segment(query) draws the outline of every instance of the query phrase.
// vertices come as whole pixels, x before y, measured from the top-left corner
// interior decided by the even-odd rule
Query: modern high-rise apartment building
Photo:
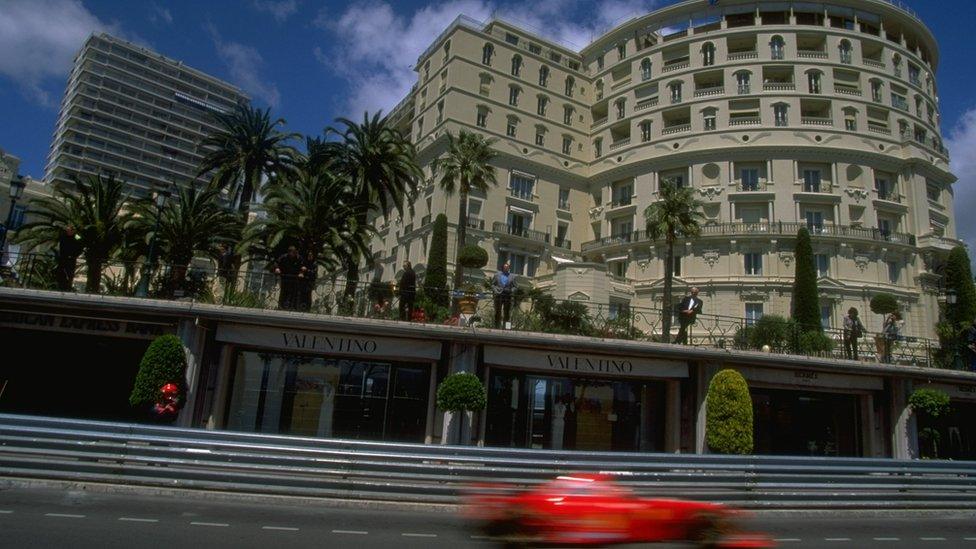
[[[72,177],[113,173],[131,186],[136,194],[146,194],[150,189],[188,183],[195,179],[202,155],[199,143],[214,128],[211,113],[229,110],[249,99],[237,87],[147,49],[103,33],[89,38],[76,56],[63,99],[46,168],[47,184],[71,184]]]
[[[869,312],[869,299],[878,292],[894,293],[906,312],[903,334],[932,337],[938,319],[941,272],[947,251],[957,244],[953,214],[953,177],[942,139],[935,73],[939,56],[935,37],[915,14],[887,0],[776,2],[688,0],[626,21],[577,52],[498,19],[480,24],[460,17],[418,59],[418,83],[391,115],[401,129],[412,136],[429,177],[431,161],[445,152],[445,134],[471,130],[496,139],[498,187],[470,199],[467,238],[488,250],[491,261],[484,275],[503,262],[554,297],[607,305],[611,311],[625,307],[659,308],[662,300],[664,243],[647,238],[643,213],[665,179],[692,188],[705,207],[702,236],[680,241],[675,258],[676,294],[693,285],[701,288],[707,313],[754,319],[771,312],[789,317],[797,230],[805,226],[812,232],[824,324],[839,326],[849,307],[858,308],[870,331],[880,330],[881,318]],[[380,219],[375,256],[383,279],[397,277],[403,258],[424,267],[433,216],[446,212],[454,234],[458,199],[446,197],[431,177],[416,201],[414,217]]]

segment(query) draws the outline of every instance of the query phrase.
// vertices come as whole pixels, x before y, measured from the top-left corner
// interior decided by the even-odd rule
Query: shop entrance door
[[[386,415],[386,408],[390,371],[390,366],[386,364],[352,361],[340,361],[340,376],[336,400],[335,421],[335,435],[344,438],[371,439],[383,439]]]

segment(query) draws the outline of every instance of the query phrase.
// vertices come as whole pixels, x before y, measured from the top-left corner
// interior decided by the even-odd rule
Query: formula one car
[[[753,549],[775,547],[773,541],[765,535],[741,532],[738,523],[742,517],[742,513],[720,504],[669,499],[651,499],[639,498],[626,488],[615,484],[610,476],[595,474],[581,474],[569,476],[562,476],[524,492],[506,492],[505,487],[497,485],[474,486],[466,500],[465,513],[487,536],[508,544],[543,545],[599,545],[625,543],[692,542],[701,547],[729,549]]]

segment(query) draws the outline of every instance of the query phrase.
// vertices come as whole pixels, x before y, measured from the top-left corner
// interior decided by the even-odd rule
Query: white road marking
[[[976,537],[964,537],[963,539],[966,541],[976,541]]]
[[[920,537],[919,539],[922,541],[946,541],[946,538],[942,537]]]
[[[230,525],[226,523],[197,522],[190,522],[191,525],[198,526],[221,527],[227,527]]]
[[[49,517],[68,518],[85,518],[85,515],[75,514],[52,513],[47,513],[44,515]]]
[[[369,533],[366,531],[362,531],[342,530],[332,530],[332,533],[339,534],[363,535],[367,535]]]
[[[872,540],[879,541],[900,541],[900,538],[894,537],[876,537]]]
[[[151,523],[156,523],[160,521],[157,519],[140,518],[134,517],[121,517],[117,520],[122,521],[130,522]]]
[[[825,541],[836,542],[844,542],[851,541],[851,538],[824,538]]]
[[[14,512],[11,510],[0,510],[0,514],[11,514]]]
[[[266,526],[262,526],[262,529],[266,530],[283,531],[299,531],[299,528],[293,527]]]
[[[432,538],[436,538],[437,536],[436,534],[420,533],[402,533],[402,536],[407,537],[415,537]]]

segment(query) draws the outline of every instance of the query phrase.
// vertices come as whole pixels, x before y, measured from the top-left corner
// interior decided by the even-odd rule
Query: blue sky
[[[338,116],[362,117],[362,110],[390,109],[413,82],[412,64],[427,45],[461,12],[482,21],[494,13],[546,31],[552,37],[582,46],[597,32],[627,17],[674,2],[670,0],[605,0],[597,3],[574,0],[454,0],[438,2],[419,0],[369,0],[356,2],[309,0],[0,0],[0,148],[23,159],[21,172],[40,178],[72,58],[90,31],[105,30],[144,45],[242,87],[258,106],[272,106],[274,113],[287,119],[291,131],[317,135]],[[956,187],[956,210],[963,213],[976,204],[976,80],[969,38],[976,20],[976,3],[971,0],[906,0],[938,37],[942,55],[938,72],[944,135],[953,154],[953,167],[960,180]],[[976,244],[976,215],[959,218],[959,229],[971,244]]]

